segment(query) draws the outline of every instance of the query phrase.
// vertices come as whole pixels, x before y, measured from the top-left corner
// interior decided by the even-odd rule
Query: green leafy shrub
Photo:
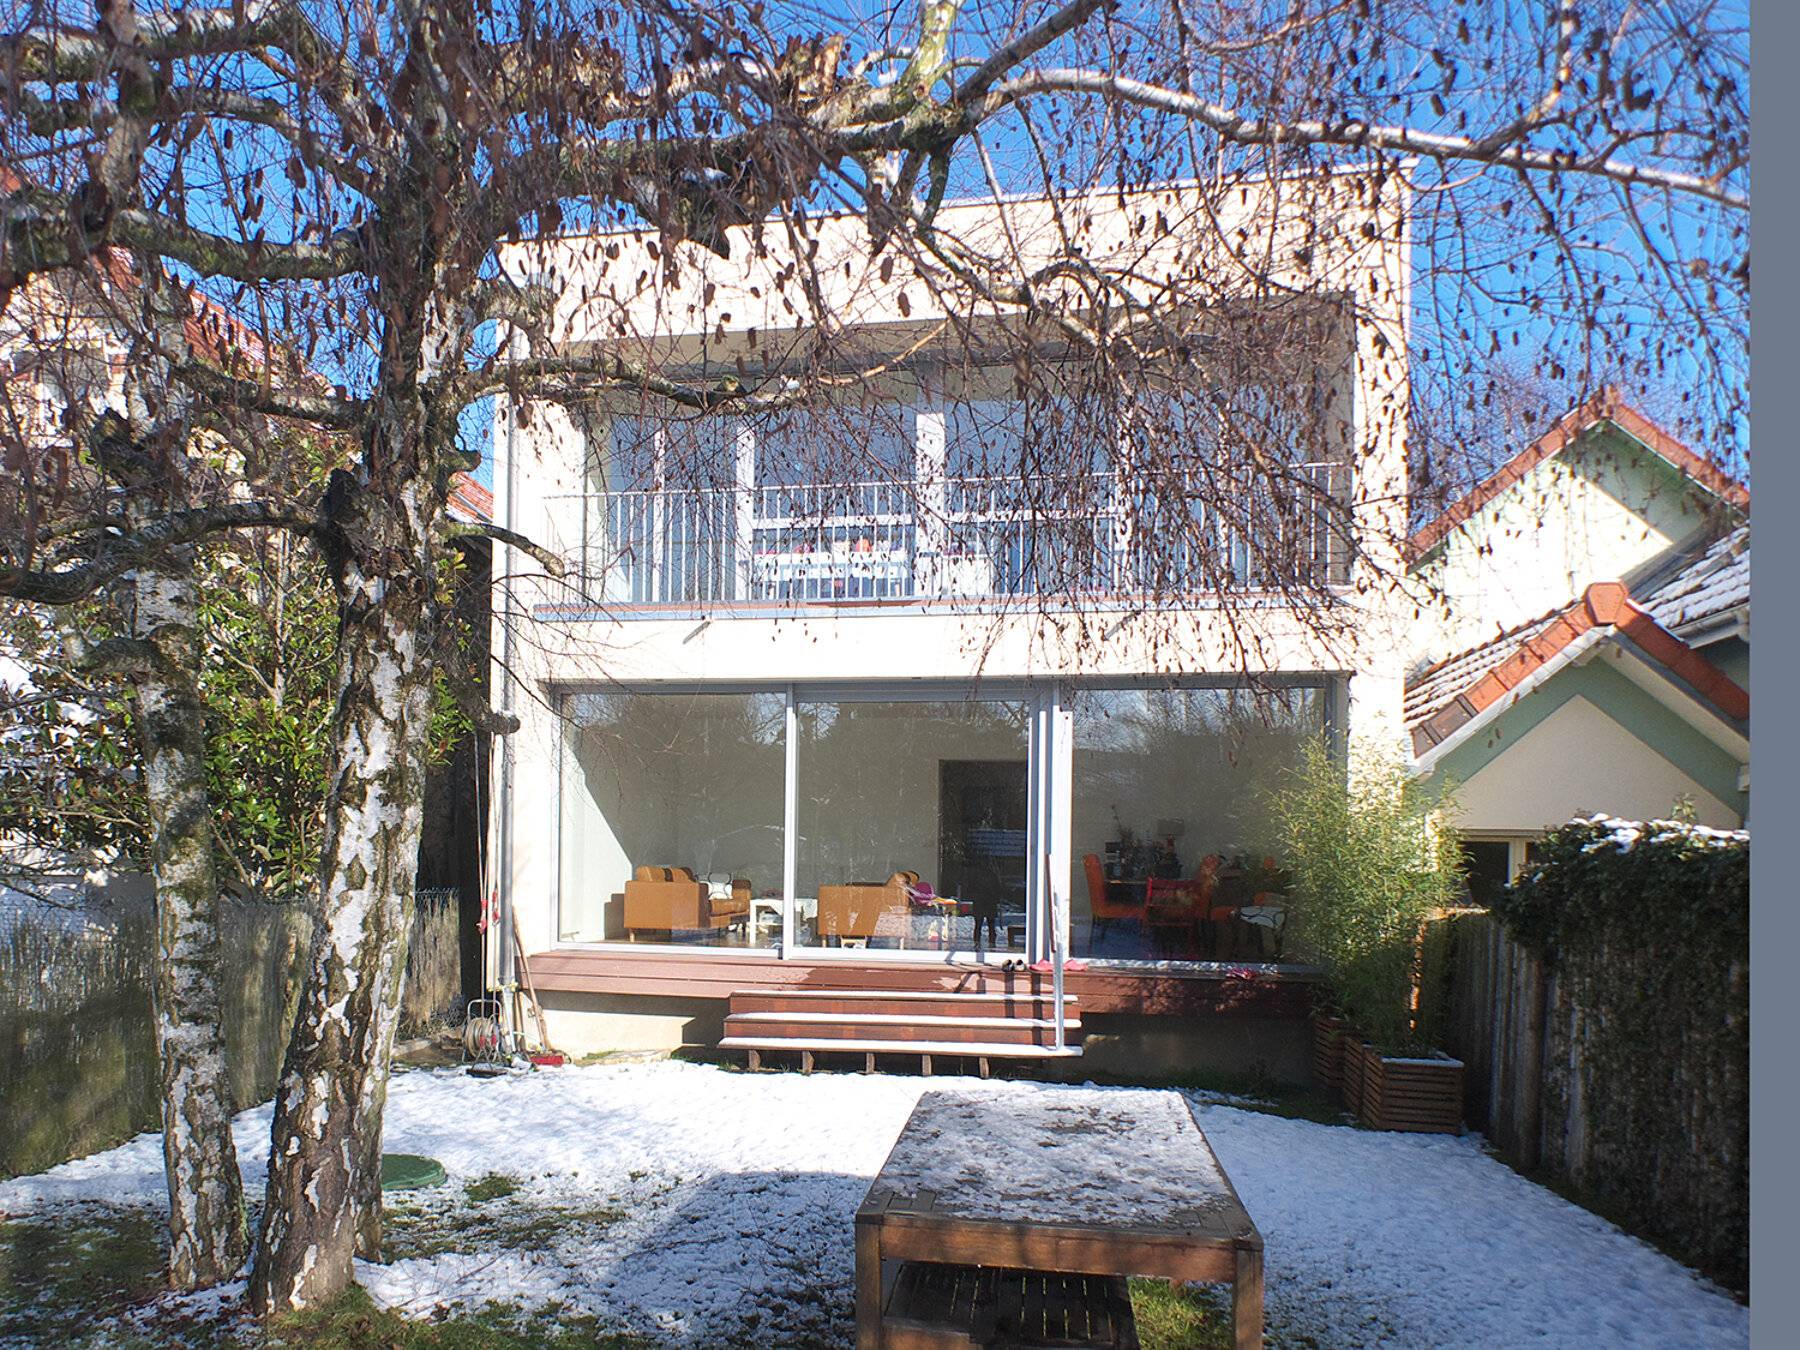
[[[1301,764],[1269,795],[1268,810],[1293,879],[1289,932],[1296,949],[1324,967],[1338,1009],[1378,1046],[1417,1049],[1411,1007],[1420,932],[1429,912],[1454,900],[1459,885],[1453,836],[1438,821],[1449,800],[1413,779],[1397,756],[1359,747],[1345,769],[1318,745],[1307,747]]]

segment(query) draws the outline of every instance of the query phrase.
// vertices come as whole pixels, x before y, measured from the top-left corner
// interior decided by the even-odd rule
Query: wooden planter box
[[[1356,1038],[1348,1020],[1323,1014],[1315,1014],[1313,1018],[1312,1062],[1315,1078],[1321,1089],[1334,1098],[1341,1096],[1344,1090],[1345,1068],[1347,1047]]]
[[[1344,1105],[1351,1113],[1360,1115],[1363,1101],[1363,1062],[1367,1052],[1359,1034],[1349,1033],[1341,1039],[1343,1063],[1341,1089]]]
[[[1358,1043],[1346,1053],[1345,1088],[1347,1105],[1351,1094],[1350,1083],[1354,1071],[1356,1101],[1352,1107],[1366,1124],[1375,1129],[1413,1132],[1462,1133],[1464,1063],[1452,1058],[1384,1058],[1365,1045]]]

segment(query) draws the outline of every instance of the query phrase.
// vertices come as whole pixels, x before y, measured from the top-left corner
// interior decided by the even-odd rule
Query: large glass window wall
[[[1321,684],[1252,691],[1241,688],[1085,688],[1068,698],[1072,735],[1070,950],[1080,955],[1105,958],[1199,960],[1265,958],[1280,955],[1285,924],[1285,875],[1264,807],[1267,793],[1328,727],[1328,689]]]
[[[565,694],[560,861],[560,931],[564,941],[777,949],[835,956],[857,953],[1011,959],[1048,951],[1052,893],[1073,955],[1119,961],[1276,958],[1280,953],[1284,876],[1262,809],[1264,791],[1330,723],[1330,687],[1322,681],[1262,691],[1223,687],[985,688],[978,698],[954,691],[792,687],[738,692],[637,691]]]
[[[796,900],[800,944],[880,950],[966,951],[1006,944],[1009,926],[1022,952],[1025,932],[1028,813],[1029,715],[1023,700],[918,702],[830,699],[798,702]]]
[[[565,720],[561,820],[561,938],[573,942],[629,941],[743,947],[755,941],[758,920],[779,915],[782,892],[786,699],[782,693],[606,693],[570,695],[560,701]]]

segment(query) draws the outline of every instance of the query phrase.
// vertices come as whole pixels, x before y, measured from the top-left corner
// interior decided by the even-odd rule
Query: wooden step
[[[1081,1049],[1076,1046],[1046,1046],[940,1041],[851,1041],[817,1038],[807,1039],[742,1037],[725,1037],[718,1042],[719,1049],[803,1050],[818,1053],[830,1052],[865,1053],[932,1054],[949,1056],[1035,1059],[1080,1057]]]
[[[728,1020],[744,1022],[813,1024],[842,1023],[863,1026],[911,1025],[951,1027],[989,1027],[1004,1025],[1054,1027],[1055,1020],[1053,1016],[1017,1017],[971,1016],[958,1014],[894,1013],[845,1013],[831,1010],[803,1011],[741,1012],[735,1010],[728,1014]],[[1065,1011],[1064,1024],[1072,1029],[1080,1026],[1079,1012],[1069,1007]]]
[[[1049,993],[959,993],[944,991],[897,992],[889,991],[799,990],[769,991],[734,991],[730,1005],[732,1013],[799,1012],[828,1011],[847,1015],[934,1016],[1052,1017],[1055,998]],[[1078,999],[1065,995],[1065,1009],[1078,1008]]]
[[[922,1072],[930,1074],[932,1055],[977,1058],[984,1078],[991,1058],[1035,1059],[1079,1056],[1082,1024],[1076,999],[1064,997],[1063,1037],[1058,1038],[1054,996],[1000,992],[961,993],[948,991],[761,990],[733,992],[719,1048],[748,1050],[752,1069],[759,1066],[761,1050],[794,1050],[801,1054],[803,1072],[811,1070],[814,1053],[862,1053],[867,1071],[874,1071],[876,1054],[918,1054]]]
[[[1055,1045],[1058,1031],[1053,1019],[1015,1019],[887,1016],[845,1017],[835,1014],[766,1013],[729,1015],[725,1021],[724,1035],[733,1038],[842,1040],[846,1041],[889,1040],[1022,1045]],[[1081,1034],[1079,1020],[1065,1022],[1064,1037]]]

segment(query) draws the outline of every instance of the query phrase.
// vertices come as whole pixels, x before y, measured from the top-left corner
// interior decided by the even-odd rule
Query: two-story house
[[[1407,609],[1392,582],[1404,571],[1408,239],[1403,197],[1355,174],[1212,193],[1203,185],[943,205],[931,251],[873,247],[862,216],[824,215],[794,232],[735,229],[729,258],[633,232],[576,236],[507,253],[509,272],[558,295],[553,342],[511,347],[521,377],[561,355],[617,356],[620,377],[583,399],[500,401],[496,421],[495,518],[567,559],[561,580],[509,549],[495,639],[497,683],[524,724],[496,760],[493,889],[516,922],[553,1039],[570,1049],[716,1042],[731,993],[770,987],[1001,989],[1061,953],[1095,1053],[1125,1065],[1209,1054],[1219,1063],[1299,1068],[1310,975],[1279,960],[1276,931],[1179,910],[1199,897],[1165,883],[1211,875],[1214,900],[1272,851],[1258,793],[1308,739],[1400,733]],[[671,384],[721,395],[705,415],[658,396]],[[1002,270],[1035,279],[1030,296],[992,281]]]
[[[1747,823],[1749,811],[1749,492],[1608,390],[1575,410],[1413,536],[1411,572],[1422,606],[1405,708],[1414,770],[1453,785],[1475,888],[1506,883],[1526,862],[1532,841],[1574,816],[1602,813],[1636,820],[1686,814],[1707,827],[1734,829]]]

